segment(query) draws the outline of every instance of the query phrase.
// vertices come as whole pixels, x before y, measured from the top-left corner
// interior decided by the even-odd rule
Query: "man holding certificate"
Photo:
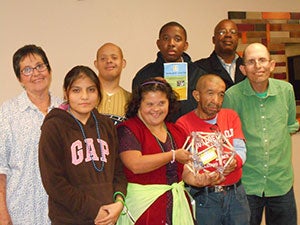
[[[198,78],[206,72],[193,64],[189,55],[184,52],[188,49],[187,33],[184,27],[180,24],[176,22],[170,22],[162,26],[159,33],[159,37],[156,43],[159,50],[156,61],[148,64],[138,71],[132,82],[132,91],[142,83],[143,81],[153,77],[162,77],[171,85],[174,91],[176,91],[179,96],[180,103],[180,111],[173,115],[172,121],[175,121],[179,117],[194,109],[197,105],[195,100],[193,99],[192,92]]]

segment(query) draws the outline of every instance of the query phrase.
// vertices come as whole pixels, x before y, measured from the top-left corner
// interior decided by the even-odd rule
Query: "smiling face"
[[[184,31],[180,27],[176,26],[166,26],[162,31],[158,40],[157,41],[157,46],[159,49],[163,57],[166,62],[182,62],[181,57],[184,51],[186,51],[188,47],[188,44],[186,40],[186,36]]]
[[[247,76],[253,88],[257,85],[264,86],[266,89],[268,84],[268,79],[270,76],[275,67],[275,61],[270,59],[270,55],[266,47],[263,45],[259,43],[253,43],[255,44],[251,44],[245,49],[244,54],[244,65],[241,65],[240,68],[243,74]]]
[[[223,20],[215,27],[214,34],[214,35],[212,39],[215,46],[215,50],[218,55],[229,54],[235,54],[237,48],[238,42],[238,29],[235,23],[230,20]]]
[[[161,125],[164,121],[168,113],[169,103],[166,93],[164,93],[160,91],[149,91],[144,94],[142,98],[139,110],[139,114],[147,125],[147,126],[152,127]]]
[[[123,59],[123,55],[121,49],[117,46],[111,43],[107,43],[100,48],[97,53],[97,58],[94,62],[94,64],[97,69],[99,73],[99,78],[108,81],[119,79],[123,68],[125,68],[127,62]]]
[[[20,73],[20,79],[19,81],[26,91],[27,93],[36,95],[40,95],[44,93],[49,91],[49,89],[51,82],[51,78],[52,78],[51,74],[47,67],[47,69],[42,72],[40,72],[36,69],[34,69],[31,75],[24,75],[23,72]],[[44,63],[40,55],[34,54],[30,54],[26,56],[25,56],[23,60],[20,61],[20,71],[22,71],[27,67],[34,68],[35,68],[39,65],[45,64]]]
[[[89,77],[84,74],[80,74],[76,80],[70,86],[65,94],[66,97],[68,101],[70,108],[70,112],[80,121],[84,124],[85,124],[88,119],[90,115],[90,112],[96,107],[99,102],[99,94],[96,85]]]

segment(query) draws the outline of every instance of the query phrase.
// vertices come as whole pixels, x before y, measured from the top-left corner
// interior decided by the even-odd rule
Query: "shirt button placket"
[[[261,99],[259,107],[260,109],[260,115],[262,134],[262,138],[264,149],[264,154],[262,158],[263,158],[262,165],[261,164],[262,168],[264,181],[266,183],[268,171],[269,153],[269,145],[268,134],[266,126],[267,121],[266,120],[266,111],[264,103],[264,99]]]

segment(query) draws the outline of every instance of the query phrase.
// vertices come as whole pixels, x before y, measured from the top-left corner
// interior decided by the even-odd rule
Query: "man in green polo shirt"
[[[242,72],[247,78],[243,81],[227,90],[225,96],[223,104],[223,108],[232,108],[238,113],[241,119],[243,131],[246,138],[247,158],[243,168],[242,182],[245,188],[251,212],[251,225],[260,225],[262,219],[263,209],[265,209],[266,215],[266,224],[277,225],[297,225],[297,213],[293,188],[293,172],[291,156],[292,155],[291,138],[291,134],[296,132],[300,126],[296,118],[296,110],[295,99],[292,85],[287,82],[270,78],[271,73],[275,67],[275,61],[271,60],[269,51],[265,46],[259,43],[253,43],[246,47],[243,58],[244,61],[240,68]]]

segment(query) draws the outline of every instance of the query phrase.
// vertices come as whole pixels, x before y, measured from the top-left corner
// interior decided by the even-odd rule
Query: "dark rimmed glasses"
[[[37,70],[39,72],[44,72],[47,68],[48,65],[44,63],[41,63],[34,67],[30,67],[28,66],[21,70],[21,73],[25,75],[26,76],[30,76],[32,75],[34,70]]]

